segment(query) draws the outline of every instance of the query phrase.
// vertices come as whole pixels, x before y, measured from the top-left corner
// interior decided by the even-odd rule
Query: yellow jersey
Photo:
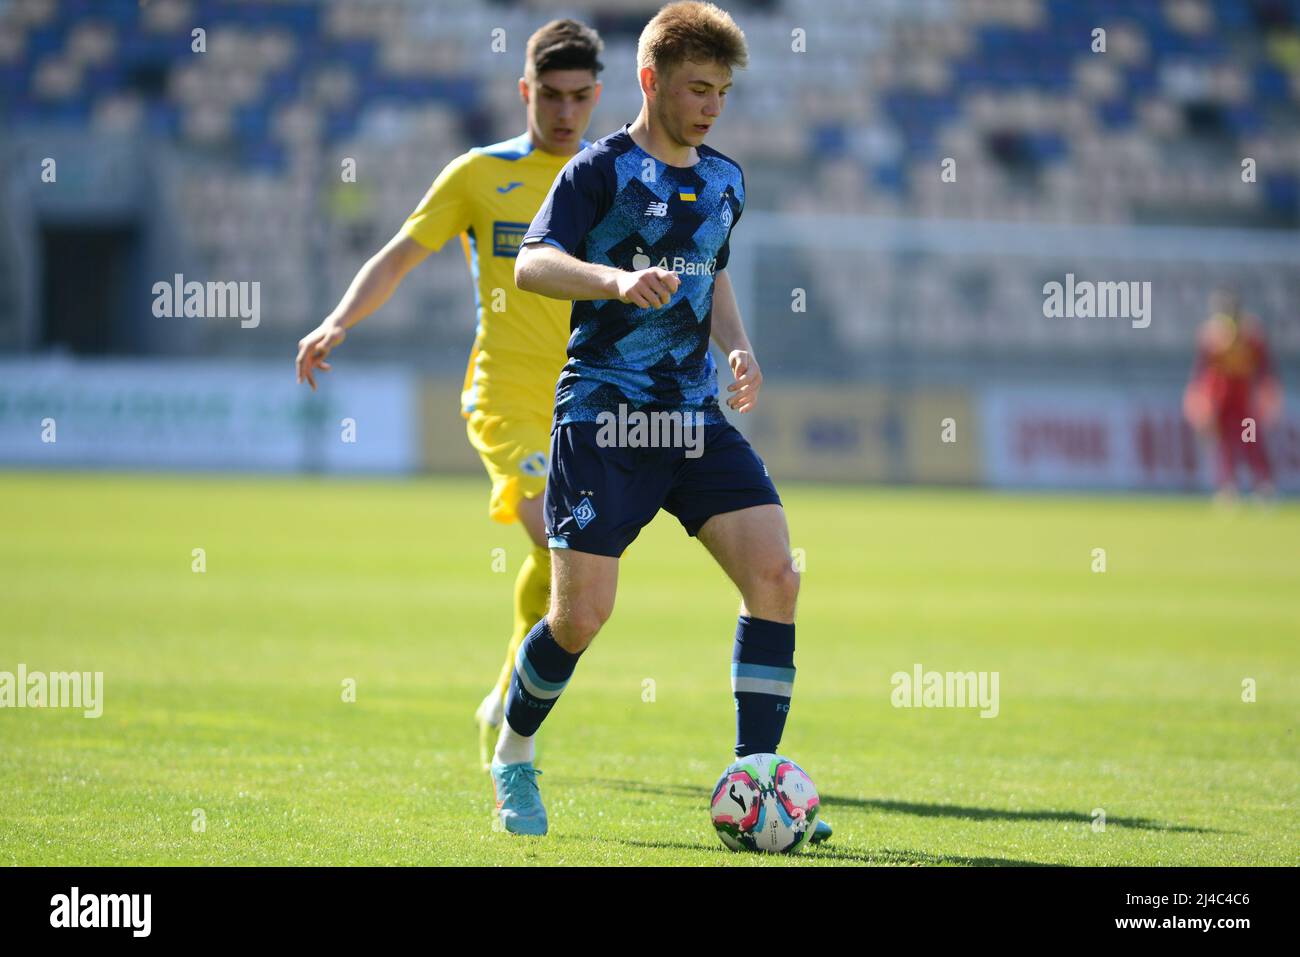
[[[499,415],[524,414],[549,419],[552,413],[556,383],[565,361],[572,303],[518,290],[513,277],[519,243],[549,191],[554,180],[569,158],[535,149],[526,133],[507,141],[467,151],[445,166],[401,231],[430,250],[438,250],[446,241],[459,234],[475,287],[477,324],[462,391],[461,412],[466,418],[477,409]]]

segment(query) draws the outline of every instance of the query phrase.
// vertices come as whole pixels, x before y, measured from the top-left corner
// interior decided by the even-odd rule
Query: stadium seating
[[[1056,224],[1149,224],[1295,228],[1300,220],[1300,0],[876,0],[785,0],[731,6],[751,42],[751,67],[737,87],[714,145],[744,160],[753,206],[775,212]],[[166,170],[161,190],[189,256],[216,275],[273,279],[268,321],[300,330],[337,298],[360,262],[396,229],[444,163],[473,144],[510,137],[522,126],[515,83],[526,37],[545,15],[525,6],[358,0],[150,0],[0,0],[0,124],[15,131],[57,126],[139,135],[157,143]],[[844,274],[843,259],[808,262],[813,280],[847,306],[884,295],[895,304],[888,324],[860,309],[838,308],[834,326],[846,345],[868,350],[884,336],[942,349],[1005,339],[1030,344],[1038,331],[996,319],[1028,308],[1021,269],[1001,268],[994,254],[901,271],[884,258]],[[470,297],[458,256],[442,256],[420,271],[374,322],[379,334],[431,346],[464,341]],[[656,4],[633,4],[627,16],[590,2],[590,18],[606,34],[606,89],[591,133],[608,131],[634,115],[640,99],[632,79],[637,25]],[[1255,310],[1276,323],[1282,349],[1300,349],[1295,271],[1232,268]],[[1182,348],[1216,275],[1194,264],[1161,268],[1161,300],[1181,318],[1158,333],[1170,348]],[[337,172],[345,157],[356,161],[359,182],[343,185]],[[955,158],[958,188],[940,177],[941,162]],[[1240,162],[1256,161],[1257,182],[1242,182]],[[205,53],[192,52],[194,28],[205,30]],[[505,30],[506,51],[492,50],[492,30]],[[1106,52],[1092,52],[1096,29],[1105,30]],[[971,273],[982,274],[973,305]]]

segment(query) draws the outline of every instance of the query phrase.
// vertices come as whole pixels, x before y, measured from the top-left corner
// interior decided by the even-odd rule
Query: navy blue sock
[[[736,756],[777,751],[788,714],[795,672],[793,660],[796,626],[742,615],[738,618],[731,671],[737,718]]]
[[[533,627],[520,645],[506,700],[505,715],[510,727],[518,734],[527,737],[534,735],[571,677],[581,653],[571,654],[556,644],[545,617]]]

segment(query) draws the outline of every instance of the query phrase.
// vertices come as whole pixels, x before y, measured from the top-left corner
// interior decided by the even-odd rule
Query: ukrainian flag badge
[[[679,187],[679,199],[684,202],[696,202],[696,194],[694,188]]]

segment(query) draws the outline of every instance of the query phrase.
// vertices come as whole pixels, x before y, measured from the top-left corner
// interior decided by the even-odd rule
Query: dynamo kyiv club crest
[[[588,497],[584,497],[581,501],[574,509],[572,514],[580,529],[584,529],[596,516],[596,511],[592,505]]]

